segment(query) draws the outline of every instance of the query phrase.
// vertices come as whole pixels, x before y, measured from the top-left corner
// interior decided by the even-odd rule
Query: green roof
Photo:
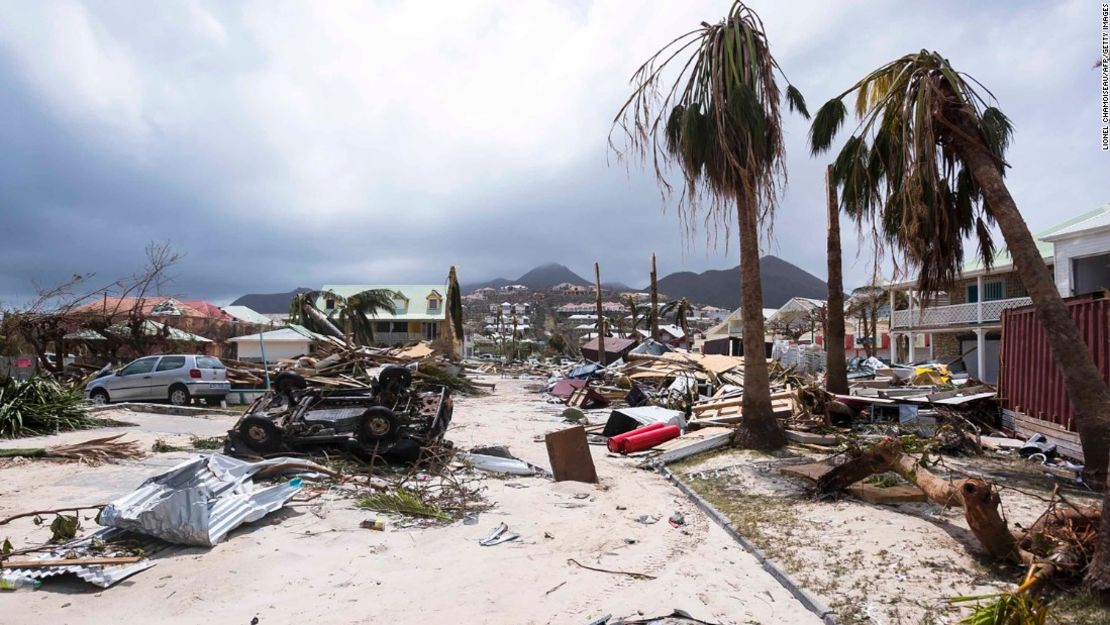
[[[1047,229],[1034,234],[1035,245],[1042,258],[1048,259],[1052,258],[1054,253],[1053,244],[1042,240],[1042,238],[1047,237],[1072,226],[1097,216],[1107,211],[1109,207],[1103,206],[1073,217],[1057,224]],[[995,251],[993,267],[998,268],[1012,266],[1012,259],[1006,246]],[[984,268],[981,259],[977,257],[965,261],[961,269],[963,274],[982,272]]]

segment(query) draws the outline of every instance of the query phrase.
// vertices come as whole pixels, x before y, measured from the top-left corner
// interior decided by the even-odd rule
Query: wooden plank
[[[820,477],[836,468],[831,464],[823,461],[810,463],[790,465],[780,467],[779,471],[784,475],[809,480],[816,483]]]
[[[27,559],[21,560],[5,560],[0,563],[0,568],[43,568],[59,566],[108,565],[115,565],[136,563],[143,559],[139,556],[123,556],[119,557],[97,557],[62,559],[40,560]]]
[[[570,428],[550,433],[545,436],[545,442],[555,481],[575,481],[591,483],[597,483],[598,479],[587,440],[585,428],[580,426]]]

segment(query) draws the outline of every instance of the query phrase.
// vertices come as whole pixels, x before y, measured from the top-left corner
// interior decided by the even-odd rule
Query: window
[[[155,371],[168,371],[184,367],[186,360],[184,356],[165,356],[159,361]]]
[[[157,357],[149,357],[137,360],[124,367],[120,372],[121,375],[132,375],[148,373],[152,371],[158,359]]]
[[[983,280],[983,297],[982,301],[995,301],[1004,299],[1004,280]],[[978,287],[976,283],[967,285],[967,303],[977,303],[979,300]]]
[[[436,312],[439,310],[440,300],[435,298],[430,298],[428,301],[428,312]]]
[[[336,305],[336,300],[333,298],[326,298],[325,301],[325,309],[330,311],[335,309]]]
[[[433,323],[426,322],[422,324],[423,328],[423,335],[426,340],[436,340],[439,335],[439,324],[432,322]]]
[[[197,368],[218,369],[223,369],[226,367],[217,358],[208,356],[196,356]]]
[[[407,322],[392,322],[391,332],[396,333],[407,333],[408,329],[408,325]]]
[[[390,328],[391,326],[390,322],[375,322],[374,327],[374,332],[386,333],[390,332]]]

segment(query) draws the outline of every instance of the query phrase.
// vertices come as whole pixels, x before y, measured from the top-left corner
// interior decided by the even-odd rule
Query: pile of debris
[[[469,394],[480,392],[474,382],[466,379],[466,370],[425,342],[409,346],[388,348],[358,347],[331,350],[327,353],[290,359],[279,359],[265,364],[224,358],[228,379],[234,389],[259,389],[271,384],[280,374],[288,372],[302,376],[311,386],[337,388],[362,389],[369,387],[382,367],[400,365],[412,368],[416,378],[450,386],[454,390]]]

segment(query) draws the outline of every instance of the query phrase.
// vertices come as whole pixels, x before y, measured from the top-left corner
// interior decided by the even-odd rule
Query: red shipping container
[[[668,440],[679,437],[681,433],[679,426],[675,425],[668,425],[649,431],[637,430],[635,435],[623,440],[622,450],[621,453],[629,453],[650,448]]]
[[[619,453],[623,452],[624,441],[634,435],[662,428],[665,424],[658,422],[646,426],[642,426],[636,429],[611,437],[606,444],[610,452]]]

